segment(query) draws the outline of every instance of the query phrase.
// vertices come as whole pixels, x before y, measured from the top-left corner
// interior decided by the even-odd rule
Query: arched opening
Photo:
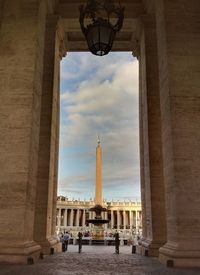
[[[181,2],[177,0],[146,1],[142,0],[123,0],[126,10],[123,30],[116,37],[113,51],[133,51],[139,60],[140,90],[139,96],[140,116],[141,187],[143,214],[143,234],[142,247],[148,250],[150,255],[159,255],[161,262],[179,266],[199,266],[200,251],[199,234],[200,219],[199,208],[199,111],[199,3],[195,0]],[[29,256],[37,258],[42,250],[48,254],[57,244],[55,234],[57,191],[58,135],[59,105],[60,60],[66,52],[77,51],[86,51],[86,43],[80,29],[78,20],[79,12],[79,1],[64,0],[36,1],[17,1],[0,0],[0,73],[1,140],[0,169],[1,190],[0,227],[0,261],[26,262]]]
[[[138,73],[139,71],[137,59],[133,57],[131,52],[119,53],[112,53],[108,56],[101,58],[91,55],[91,53],[70,53],[62,60],[61,69],[61,117],[60,146],[59,178],[58,183],[58,194],[60,198],[57,206],[60,212],[58,217],[62,219],[62,212],[64,207],[67,214],[68,209],[74,208],[73,214],[79,217],[74,224],[68,223],[61,226],[60,222],[57,223],[57,232],[60,233],[66,230],[72,232],[73,238],[76,238],[78,231],[91,231],[91,225],[85,225],[86,221],[84,219],[84,226],[80,226],[81,211],[86,211],[94,205],[95,185],[95,150],[98,134],[102,142],[103,158],[102,178],[104,206],[108,209],[109,223],[105,228],[104,235],[115,234],[115,227],[125,239],[135,237],[141,234],[141,215],[137,214],[141,212],[140,195],[139,140],[139,104],[138,100],[139,80]],[[66,197],[64,206],[63,199],[64,195]]]

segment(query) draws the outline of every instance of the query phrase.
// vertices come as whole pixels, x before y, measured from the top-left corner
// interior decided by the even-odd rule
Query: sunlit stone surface
[[[113,46],[113,51],[131,51],[138,58],[140,66],[140,143],[143,226],[143,237],[142,241],[143,251],[148,250],[150,256],[159,256],[160,261],[166,265],[169,260],[176,266],[200,266],[200,149],[200,99],[199,95],[200,87],[199,73],[200,69],[200,2],[196,0],[122,0],[121,4],[125,6],[125,16],[124,25]],[[59,99],[60,61],[67,51],[87,51],[87,46],[78,23],[80,1],[62,0],[25,1],[21,0],[0,0],[0,260],[15,263],[26,263],[30,256],[36,261],[41,253],[50,254],[52,248],[59,251],[58,242],[55,236],[56,223],[59,117]]]

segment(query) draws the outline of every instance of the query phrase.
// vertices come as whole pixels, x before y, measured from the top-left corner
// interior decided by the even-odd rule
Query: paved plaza
[[[114,246],[83,246],[83,251],[80,255],[78,252],[78,246],[70,245],[67,252],[45,257],[45,259],[41,260],[33,265],[16,265],[0,264],[0,275],[72,275],[142,275],[200,275],[200,269],[187,269],[167,268],[159,263],[157,259],[155,258],[142,257],[131,253],[131,247],[126,246],[120,247],[120,255],[114,254]]]

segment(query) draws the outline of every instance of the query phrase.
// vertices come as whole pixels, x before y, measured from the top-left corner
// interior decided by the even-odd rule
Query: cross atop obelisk
[[[102,153],[100,139],[98,135],[98,137],[96,151],[96,181],[95,198],[95,204],[98,205],[102,205]]]

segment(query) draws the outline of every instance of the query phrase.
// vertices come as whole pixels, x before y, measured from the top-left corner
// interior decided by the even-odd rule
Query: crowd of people
[[[59,234],[59,238],[62,243],[63,251],[67,251],[68,245],[70,242],[70,240],[72,240],[71,243],[74,243],[73,240],[75,241],[79,236],[79,232],[70,232],[66,231],[64,232]],[[123,234],[122,232],[119,232],[119,237],[120,239],[125,241],[127,245],[137,244],[139,242],[140,238],[140,237],[141,236],[133,234],[135,235],[128,234],[124,235]],[[105,240],[113,239],[114,241],[117,231],[115,232],[105,232]],[[92,232],[90,231],[81,231],[81,236],[83,239],[86,238],[92,238],[93,236]]]

